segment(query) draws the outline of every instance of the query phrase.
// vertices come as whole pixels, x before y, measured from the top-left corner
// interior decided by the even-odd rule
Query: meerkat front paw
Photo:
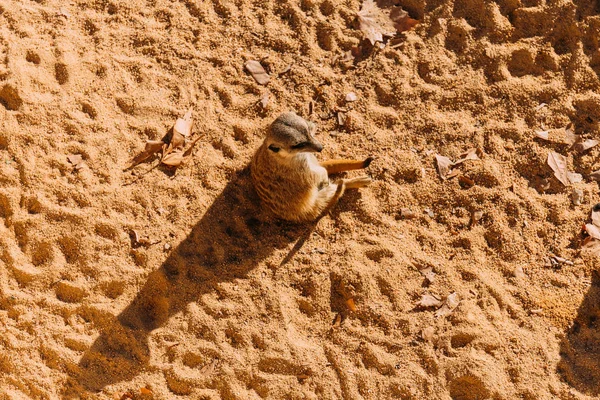
[[[350,189],[357,188],[361,188],[369,185],[372,181],[371,177],[365,176],[361,176],[363,177],[359,177],[345,180],[345,184],[346,188]]]

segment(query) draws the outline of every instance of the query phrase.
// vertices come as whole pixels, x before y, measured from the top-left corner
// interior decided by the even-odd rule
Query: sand
[[[0,0],[0,391],[2,399],[178,399],[590,399],[600,397],[600,281],[597,256],[581,250],[581,229],[598,197],[598,184],[587,176],[600,168],[600,145],[580,154],[568,145],[534,138],[536,130],[563,130],[568,123],[584,138],[600,138],[600,8],[593,0],[397,0],[421,24],[370,50],[355,22],[360,0],[129,0]],[[375,180],[370,187],[350,193],[316,225],[296,225],[275,219],[263,211],[251,186],[247,166],[271,121],[290,109],[317,123],[324,159],[377,157],[366,172]],[[200,138],[189,161],[174,174],[153,160],[123,171],[148,139],[160,139],[190,107],[196,117],[192,138]],[[436,153],[454,160],[471,147],[478,149],[480,159],[466,161],[453,179],[440,180],[435,163]],[[565,187],[545,163],[551,150],[567,157],[569,170],[583,175],[583,181]],[[461,301],[447,313],[418,305],[423,293]],[[260,60],[272,78],[266,86],[258,84],[243,68],[247,60]],[[573,188],[584,194],[581,204],[572,203]],[[428,269],[436,275],[430,283],[419,270]],[[67,159],[74,154],[83,158],[77,166]],[[354,102],[344,100],[351,91],[357,96]],[[569,262],[549,261],[553,254]]]

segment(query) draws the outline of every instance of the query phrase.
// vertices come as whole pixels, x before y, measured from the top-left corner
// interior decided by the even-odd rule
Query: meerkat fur
[[[361,160],[332,160],[321,163],[317,160],[313,153],[322,151],[323,147],[314,137],[315,125],[292,112],[281,114],[271,125],[264,141],[253,157],[251,168],[252,181],[261,200],[274,214],[283,219],[300,222],[314,220],[332,208],[343,195],[346,189],[357,189],[368,185],[372,180],[366,176],[349,179],[341,179],[330,183],[329,173],[337,173],[350,170],[365,168],[371,163],[372,158]]]

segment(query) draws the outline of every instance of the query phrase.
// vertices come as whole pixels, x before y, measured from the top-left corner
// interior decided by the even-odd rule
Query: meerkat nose
[[[319,143],[317,142],[313,142],[311,146],[316,152],[321,152],[323,150],[323,146]]]

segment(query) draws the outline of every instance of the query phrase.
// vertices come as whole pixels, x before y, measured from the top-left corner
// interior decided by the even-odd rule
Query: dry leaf
[[[596,140],[590,139],[584,140],[586,141],[576,143],[573,145],[573,149],[581,153],[596,146],[599,142]]]
[[[432,342],[434,338],[435,332],[435,328],[431,326],[429,326],[422,330],[421,335],[422,339],[429,342]]]
[[[358,311],[353,298],[350,298],[346,300],[346,304],[349,309],[354,312]]]
[[[536,137],[537,137],[544,140],[550,140],[549,137],[549,131],[545,130],[547,131],[536,131],[535,133]]]
[[[269,95],[270,94],[266,93],[261,97],[260,104],[262,109],[265,110],[266,110],[269,104]]]
[[[554,172],[555,177],[564,185],[567,186],[571,183],[569,179],[567,168],[567,158],[555,152],[551,151],[548,155],[547,163],[551,168]]]
[[[333,324],[332,323],[333,328],[339,328],[341,326],[342,318],[341,314],[339,313],[337,314],[336,315]]]
[[[142,387],[141,389],[140,387],[140,393],[143,395],[151,395],[152,393],[152,391],[146,387]]]
[[[583,176],[580,174],[579,173],[567,172],[567,176],[570,182],[573,183],[579,183],[583,180]]]
[[[458,165],[468,160],[478,160],[479,158],[477,154],[477,149],[475,148],[470,148],[465,152],[460,155],[458,161],[454,162],[454,166]]]
[[[432,267],[427,267],[419,269],[419,271],[423,277],[427,280],[429,284],[432,284],[435,280],[436,275]]]
[[[183,152],[179,150],[177,150],[166,155],[161,159],[161,163],[168,166],[175,167],[176,167],[180,166],[184,159]]]
[[[592,223],[598,227],[599,229],[600,227],[600,211],[592,211],[591,215]]]
[[[161,150],[165,144],[163,141],[158,141],[150,140],[146,142],[145,149],[140,153],[134,157],[131,161],[129,165],[126,169],[130,169],[147,159]]]
[[[536,131],[535,136],[540,139],[551,142],[572,145],[579,141],[579,136],[574,134],[571,128],[571,124],[568,127],[562,128],[546,130]]]
[[[439,298],[431,294],[427,293],[426,293],[424,294],[423,294],[420,300],[417,305],[423,307],[438,307],[442,305],[444,303]]]
[[[582,245],[582,249],[589,251],[593,254],[597,256],[600,256],[600,240],[594,239],[592,236],[588,237],[584,240]]]
[[[378,6],[374,0],[365,0],[362,5],[361,9],[358,14],[358,20],[360,29],[362,30],[365,36],[374,46],[376,42],[383,42],[383,36],[393,36],[395,32],[394,22],[390,19],[389,14]]]
[[[399,33],[410,30],[418,24],[419,24],[419,21],[409,17],[407,12],[400,7],[393,7],[390,13],[390,18],[393,22],[397,33]]]
[[[245,65],[246,70],[250,73],[257,83],[261,85],[266,85],[270,81],[270,77],[262,66],[259,61],[253,60],[249,60]]]
[[[599,240],[600,240],[600,230],[596,225],[592,224],[586,224],[585,227],[586,232],[593,238]]]
[[[466,188],[469,188],[475,185],[475,181],[472,179],[464,175],[462,175],[458,178],[460,185]]]
[[[439,174],[441,178],[445,180],[449,178],[449,174],[452,173],[451,168],[453,165],[452,161],[447,157],[436,154],[436,158],[438,173]]]
[[[574,133],[573,129],[573,125],[574,124],[570,123],[564,128],[565,136],[565,142],[568,144],[572,145],[580,141],[579,136]]]
[[[600,181],[600,170],[598,170],[593,172],[589,175],[589,179],[590,178],[596,181]]]
[[[215,368],[217,364],[216,360],[214,360],[209,363],[205,365],[200,369],[200,373],[204,375],[209,375],[214,372]]]
[[[67,160],[72,164],[75,170],[81,170],[84,166],[85,164],[81,155],[77,154],[78,155],[69,155],[67,156]]]
[[[358,13],[358,19],[360,30],[362,30],[366,39],[373,45],[377,42],[383,42],[383,37],[386,36],[390,37],[396,34],[411,29],[419,22],[409,17],[407,12],[400,7],[386,8],[380,8],[374,0],[364,0],[361,9]]]
[[[453,312],[455,308],[459,305],[460,301],[458,294],[455,292],[449,295],[448,295],[443,304],[442,307],[437,310],[434,317],[441,317],[446,316]]]

